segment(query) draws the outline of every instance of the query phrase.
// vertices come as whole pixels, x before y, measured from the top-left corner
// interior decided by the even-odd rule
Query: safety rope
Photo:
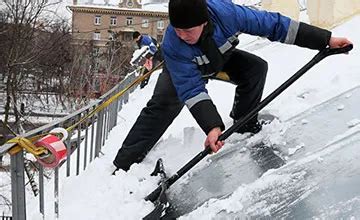
[[[8,152],[9,152],[10,155],[13,155],[17,153],[21,150],[21,148],[25,149],[26,151],[36,156],[39,156],[43,154],[48,154],[48,150],[46,148],[40,147],[36,147],[33,143],[30,138],[20,137],[16,137],[12,139],[6,142],[9,143],[13,143],[17,144],[16,147],[11,148]]]
[[[151,75],[155,71],[159,69],[163,64],[164,61],[162,61],[154,68],[145,74],[138,76],[135,80],[122,90],[108,99],[104,102],[91,111],[86,115],[79,119],[79,121],[65,129],[69,132],[71,131],[86,120],[102,110],[111,104],[111,103],[124,94],[130,89],[137,84],[141,82]],[[50,152],[44,147],[40,147],[36,146],[33,142],[34,142],[50,133],[45,133],[37,135],[28,138],[22,137],[16,137],[9,140],[5,143],[12,143],[17,144],[8,151],[9,155],[13,155],[19,152],[23,149],[37,157],[48,154]],[[51,133],[51,134],[57,135],[52,133]],[[144,68],[146,67],[141,67]],[[141,68],[140,71],[141,73]]]
[[[100,105],[98,106],[88,114],[81,118],[78,122],[71,126],[65,129],[68,131],[70,131],[72,130],[87,119],[91,117],[108,106],[114,101],[125,93],[135,85],[141,82],[151,75],[151,74],[162,66],[163,62],[162,60],[155,68],[154,68],[145,74],[141,75],[135,79],[135,80],[122,90],[116,94],[111,97],[106,101]]]

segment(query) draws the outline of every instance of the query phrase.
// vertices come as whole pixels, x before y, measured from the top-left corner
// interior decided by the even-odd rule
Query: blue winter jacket
[[[214,33],[213,38],[220,51],[224,52],[231,47],[232,42],[240,33],[244,33],[266,37],[272,41],[278,41],[290,44],[294,43],[299,24],[287,17],[283,16],[278,13],[272,13],[264,11],[256,11],[243,6],[233,4],[230,0],[207,0],[209,14],[210,18],[214,25]],[[208,60],[202,60],[203,55],[198,45],[190,45],[180,39],[176,34],[173,27],[169,25],[166,31],[162,46],[163,53],[166,65],[170,73],[171,77],[179,98],[190,108],[201,100],[211,99],[208,95],[205,86],[206,81],[203,78],[203,76],[198,67],[200,63]]]
[[[229,54],[238,43],[238,35],[241,33],[265,37],[272,41],[278,41],[284,43],[297,45],[297,46],[320,50],[326,47],[331,37],[331,32],[305,23],[295,21],[278,13],[274,13],[254,10],[246,7],[237,5],[228,0],[207,0],[207,4],[210,20],[214,28],[212,37],[220,53],[225,57]],[[173,27],[169,25],[166,31],[162,45],[162,49],[166,67],[170,75],[180,101],[184,102],[200,126],[206,134],[213,128],[220,127],[223,131],[224,125],[220,116],[210,98],[205,87],[206,81],[204,74],[206,67],[211,66],[211,62],[206,55],[202,53],[198,44],[190,45],[183,41],[177,36]],[[217,73],[205,73],[212,75]],[[219,71],[214,69],[209,71]]]
[[[157,47],[156,42],[153,42],[153,39],[148,35],[142,35],[142,36],[139,43],[138,44],[140,48],[144,46],[149,46],[150,51],[151,55],[154,55],[157,51],[158,50]]]

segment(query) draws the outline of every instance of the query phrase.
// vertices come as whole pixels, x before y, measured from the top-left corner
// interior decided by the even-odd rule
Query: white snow
[[[150,50],[149,46],[144,46],[139,49],[135,50],[132,56],[130,63],[131,65],[135,65],[134,61],[135,62],[140,56],[146,57],[144,56],[148,53],[145,53]]]
[[[143,198],[157,186],[158,177],[149,177],[158,158],[162,157],[168,173],[172,174],[195,155],[203,149],[204,135],[189,112],[185,107],[163,136],[161,140],[148,155],[142,163],[133,165],[128,173],[120,171],[115,177],[110,175],[113,169],[112,162],[127,133],[133,124],[142,108],[151,97],[158,73],[157,71],[151,78],[148,86],[141,90],[137,89],[130,97],[129,103],[125,105],[118,115],[118,125],[111,132],[105,146],[101,151],[105,154],[96,159],[79,177],[62,178],[60,189],[60,220],[75,219],[79,220],[118,219],[140,219],[154,208],[152,203],[143,201]],[[360,67],[359,58],[360,52],[357,47],[360,43],[360,30],[357,26],[360,22],[360,15],[332,31],[334,36],[345,36],[352,40],[356,47],[347,55],[338,55],[327,58],[314,67],[265,109],[284,120],[348,90],[360,84]],[[264,93],[264,97],[276,88],[312,58],[318,52],[278,43],[268,43],[252,52],[269,62],[269,71]],[[278,175],[270,171],[253,183],[240,186],[231,196],[225,199],[212,199],[182,219],[209,219],[214,216],[220,211],[232,212],[241,210],[243,206],[242,202],[255,191],[259,191],[265,186],[272,185],[281,189],[285,183],[292,179],[305,179],[306,173],[302,172]],[[227,127],[232,124],[232,119],[228,116],[231,109],[235,86],[222,82],[210,81],[207,87],[212,98]],[[323,154],[311,154],[302,160],[290,162],[300,164],[308,160],[319,160]],[[28,209],[29,215],[28,219],[39,219],[37,208]],[[264,203],[258,203],[256,212],[267,213],[269,207]],[[54,218],[52,206],[46,207],[47,217]],[[201,162],[193,170],[199,169],[211,161],[211,155],[210,160]],[[359,126],[354,125],[348,132],[355,132],[359,131]],[[340,134],[329,145],[341,139],[344,134]],[[26,201],[35,208],[37,201]],[[186,176],[178,181],[186,183]],[[252,46],[264,40],[255,40]],[[222,150],[226,150],[226,144]],[[304,94],[299,98],[299,94]]]
[[[351,121],[347,123],[348,127],[351,128],[359,124],[360,124],[360,119],[355,119],[351,120]]]
[[[168,12],[168,3],[163,1],[159,2],[151,1],[142,2],[142,7],[140,8],[120,8],[119,5],[120,1],[118,0],[110,0],[106,1],[102,0],[95,0],[91,1],[87,0],[79,0],[76,5],[72,6],[79,7],[83,7],[100,8],[118,10],[125,10],[142,11],[163,12]],[[73,4],[68,4],[71,5]]]
[[[163,12],[167,13],[168,11],[168,4],[166,3],[158,3],[156,4],[150,4],[142,5],[142,9],[145,11],[162,12]]]
[[[302,119],[301,121],[301,125],[302,123],[304,125],[309,123],[309,121],[305,119]]]
[[[288,149],[289,153],[287,154],[292,155],[302,148],[305,147],[305,143],[304,145],[303,143],[299,145],[294,147],[295,148],[290,148]]]
[[[340,111],[344,110],[345,106],[346,105],[341,104],[337,106],[337,110]]]
[[[352,95],[353,94],[350,93],[346,94],[346,98],[350,98]]]
[[[317,159],[319,163],[321,163],[325,160],[321,157],[317,157],[319,158]]]
[[[232,0],[232,2],[234,2],[236,4],[249,6],[251,5],[255,5],[261,3],[261,0]]]

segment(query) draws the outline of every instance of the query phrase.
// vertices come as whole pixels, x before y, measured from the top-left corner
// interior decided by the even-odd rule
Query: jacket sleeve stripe
[[[198,64],[199,65],[209,64],[210,62],[207,57],[206,55],[201,55],[203,56],[196,56],[192,61]]]
[[[300,23],[294,20],[291,20],[290,23],[288,30],[288,32],[285,40],[284,43],[289,44],[294,44],[296,39],[297,34],[299,29],[299,25]]]
[[[223,54],[233,47],[233,45],[228,41],[226,41],[224,45],[223,43],[223,45],[219,47],[220,52]]]
[[[190,109],[196,104],[201,101],[206,100],[211,100],[210,96],[207,93],[203,92],[202,92],[197,95],[185,101],[186,107],[187,105],[188,109]]]

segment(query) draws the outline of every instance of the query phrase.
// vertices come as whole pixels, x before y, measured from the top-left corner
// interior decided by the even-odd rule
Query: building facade
[[[138,31],[141,33],[149,35],[161,42],[166,28],[169,23],[168,18],[168,13],[159,11],[147,11],[141,8],[141,6],[137,1],[129,0],[119,2],[119,7],[108,6],[74,5],[69,7],[73,13],[72,18],[72,29],[74,41],[93,40],[97,46],[104,46],[107,42],[112,40],[115,34],[121,42],[128,43],[132,42],[132,35],[134,31]]]
[[[69,7],[72,12],[72,26],[73,44],[82,48],[86,46],[92,48],[92,52],[86,51],[83,59],[90,59],[88,66],[83,69],[92,73],[92,78],[88,87],[100,95],[105,92],[122,79],[125,74],[129,71],[130,66],[129,62],[136,45],[133,41],[132,37],[134,32],[138,31],[143,34],[147,34],[161,42],[166,28],[169,23],[166,3],[161,3],[153,4],[147,9],[142,7],[140,0],[120,0],[114,5],[110,5],[109,0],[105,0],[101,3],[91,1],[84,4],[78,4],[75,0],[73,5]]]

